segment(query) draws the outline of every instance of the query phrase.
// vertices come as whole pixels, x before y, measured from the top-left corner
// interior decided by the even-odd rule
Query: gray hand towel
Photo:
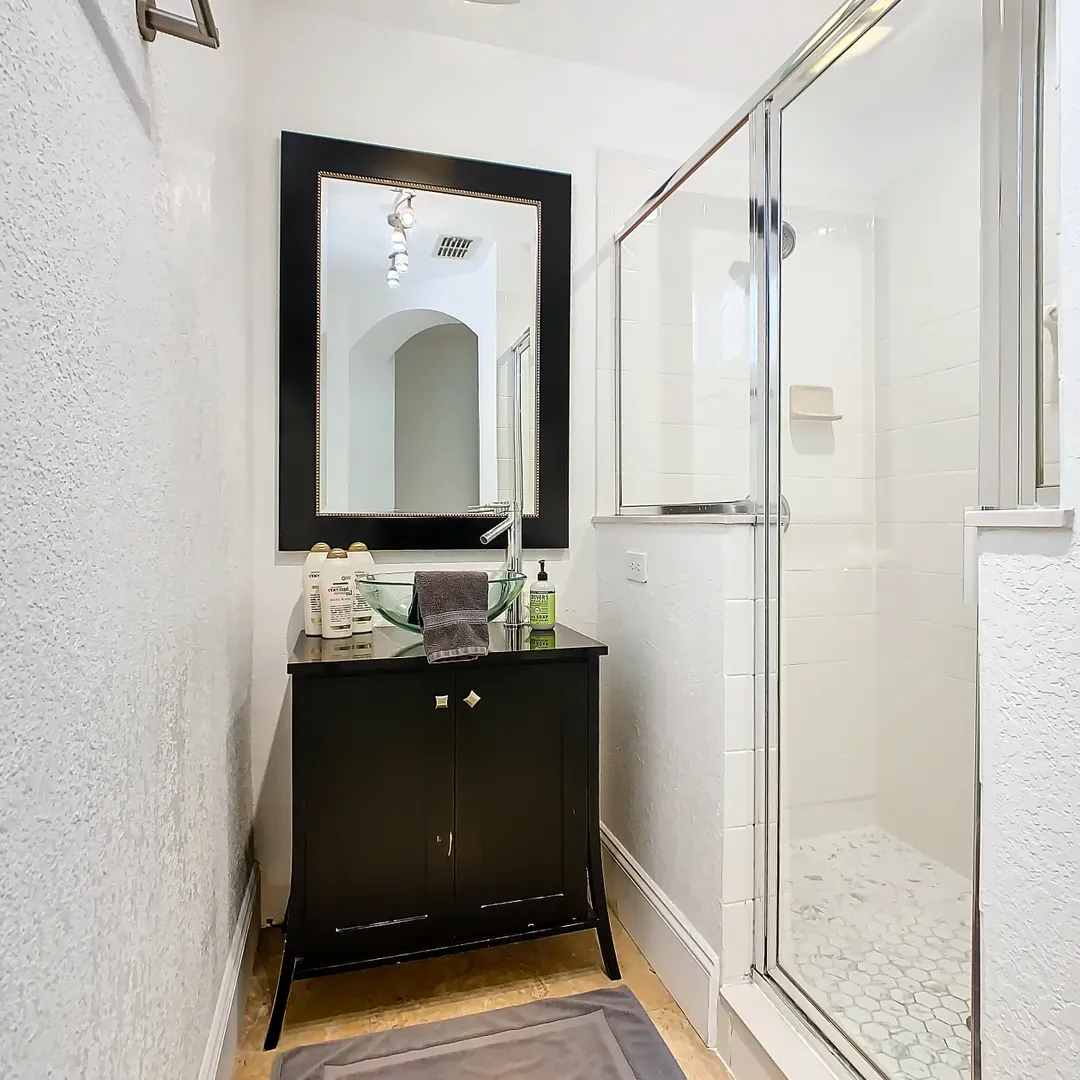
[[[470,660],[488,654],[489,636],[487,615],[489,581],[486,572],[454,571],[417,571],[414,576],[415,601],[423,634],[425,650],[429,663]]]

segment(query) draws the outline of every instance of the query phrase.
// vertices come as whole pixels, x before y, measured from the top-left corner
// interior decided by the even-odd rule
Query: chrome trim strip
[[[623,514],[622,455],[622,275],[622,243],[616,242],[613,246],[613,259],[614,365],[613,392],[614,448],[613,460],[615,473],[613,492],[615,514]]]
[[[761,283],[768,282],[768,240],[766,236],[767,209],[769,202],[769,182],[767,149],[769,116],[766,104],[755,109],[751,119],[751,301],[754,318],[754,334],[752,346],[751,417],[751,492],[764,510],[768,460],[768,433],[772,430],[767,423],[769,379],[768,287],[762,288]],[[768,830],[761,836],[762,822],[770,820],[766,755],[755,755],[755,827],[758,832],[754,847],[754,903],[752,968],[766,970],[766,903],[769,875]],[[766,669],[768,621],[764,616],[762,606],[755,603],[754,636],[754,748],[767,746],[766,732],[767,716]],[[768,528],[756,528],[753,549],[754,597],[767,596]],[[768,517],[762,512],[759,523],[765,525]]]
[[[1042,3],[1037,0],[1010,0],[1007,9],[1017,24],[1015,41],[1009,39],[1018,52],[1018,79],[1019,85],[1017,122],[1010,130],[1016,141],[1004,146],[1003,171],[1011,162],[1019,177],[1018,222],[1018,346],[1020,375],[1018,400],[1019,432],[1019,503],[1024,506],[1035,505],[1041,458],[1042,376],[1041,229],[1039,148],[1042,98],[1040,72],[1044,20]]]
[[[781,510],[782,481],[781,464],[782,432],[781,300],[782,291],[781,222],[782,189],[781,112],[770,100],[764,107],[765,125],[764,202],[762,255],[764,272],[760,314],[763,337],[764,379],[763,429],[764,479],[762,498],[766,519],[763,535],[763,606],[758,609],[766,624],[762,637],[764,679],[760,691],[764,698],[763,743],[764,815],[757,827],[764,830],[765,867],[763,875],[764,894],[759,907],[764,909],[764,971],[769,971],[776,965],[779,936],[779,897],[781,878],[779,855],[781,776],[780,625],[782,547]]]
[[[782,967],[776,966],[764,978],[765,985],[770,985],[786,1004],[795,1017],[829,1048],[835,1061],[860,1080],[883,1080],[885,1073],[844,1029],[835,1022],[830,1014],[814,999],[803,991],[799,985]],[[818,1019],[824,1019],[825,1023],[820,1023]]]
[[[1001,67],[1002,40],[1001,11],[997,0],[983,0],[982,12],[983,54],[983,79],[981,103],[981,239],[980,328],[980,416],[984,421],[1002,416],[1002,402],[1008,395],[1008,380],[1002,368],[1001,317],[998,300],[1004,293],[1002,282],[1002,215],[1003,211],[1001,162],[1003,78]],[[1008,440],[1000,422],[979,424],[979,499],[981,507],[1008,508],[1017,505],[1004,494],[1015,483],[1010,479],[1011,467],[1003,453]]]

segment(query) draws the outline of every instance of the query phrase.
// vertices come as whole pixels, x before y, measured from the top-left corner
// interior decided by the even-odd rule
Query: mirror
[[[359,539],[375,550],[480,549],[480,537],[508,512],[513,493],[520,490],[524,547],[556,549],[569,543],[569,436],[572,177],[562,173],[283,131],[281,138],[277,545],[282,552],[307,550],[318,541],[344,547]]]
[[[504,513],[512,495],[511,365],[518,359],[513,347],[525,332],[535,341],[539,293],[539,215],[537,202],[428,189],[423,186],[321,175],[319,197],[318,513],[325,515],[452,515]],[[537,513],[538,372],[531,346],[520,354],[522,370],[523,513]]]

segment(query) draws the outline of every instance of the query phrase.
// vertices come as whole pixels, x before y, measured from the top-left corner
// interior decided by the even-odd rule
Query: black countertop
[[[341,639],[324,639],[300,634],[290,655],[287,669],[290,674],[310,676],[337,675],[377,670],[401,670],[410,666],[427,666],[427,661],[421,636],[392,626],[375,627],[374,632]],[[482,664],[577,659],[608,654],[607,646],[560,624],[550,631],[532,630],[526,627],[516,633],[508,631],[502,623],[491,623],[489,656],[468,662]]]

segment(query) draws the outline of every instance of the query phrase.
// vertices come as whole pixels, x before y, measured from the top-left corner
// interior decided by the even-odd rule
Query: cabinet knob
[[[480,696],[472,689],[470,692],[463,700],[470,708],[474,708],[481,700]]]
[[[449,708],[449,695],[435,695],[435,709],[445,709]]]

